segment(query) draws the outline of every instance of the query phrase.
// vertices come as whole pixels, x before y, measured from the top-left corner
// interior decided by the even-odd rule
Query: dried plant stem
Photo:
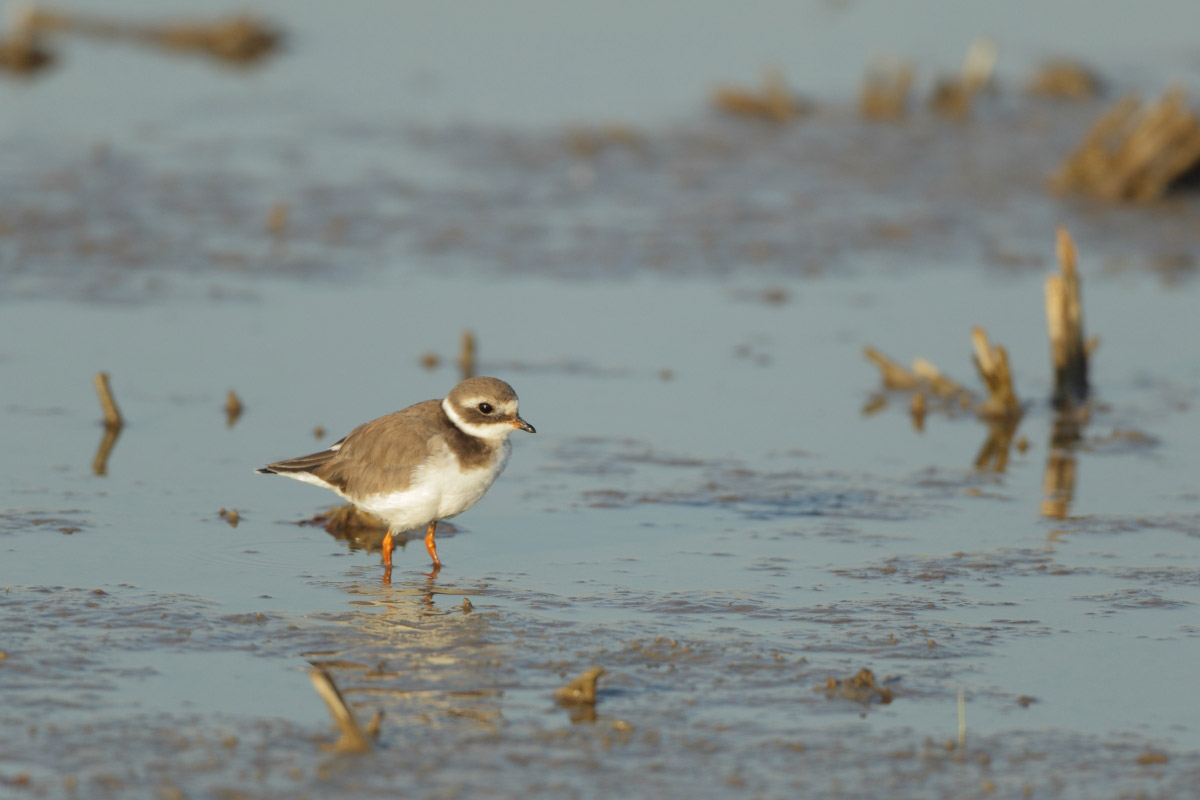
[[[465,380],[475,376],[476,346],[476,340],[472,331],[468,330],[464,330],[462,336],[462,342],[459,359],[459,363],[462,379]]]
[[[114,429],[119,429],[123,427],[124,422],[111,392],[109,375],[105,372],[98,372],[94,378],[94,382],[102,408],[106,427]]]
[[[232,428],[244,411],[244,407],[240,399],[234,390],[230,389],[228,392],[224,409],[226,414],[227,426]]]
[[[881,352],[870,346],[865,346],[863,352],[865,357],[877,366],[880,370],[885,387],[889,389],[908,389],[915,388],[920,382],[917,376]]]
[[[234,15],[208,21],[149,25],[128,22],[109,17],[82,14],[72,10],[56,10],[37,5],[30,15],[30,28],[40,32],[67,33],[101,39],[126,39],[173,50],[199,52],[221,60],[237,63],[250,63],[269,54],[278,48],[282,41],[282,34],[265,23],[246,15]]]
[[[713,104],[720,110],[729,114],[758,117],[781,123],[789,122],[807,111],[805,104],[799,100],[789,87],[782,73],[775,67],[765,72],[761,91],[748,90],[734,87],[721,87],[715,90],[713,96]]]
[[[912,372],[917,376],[929,384],[935,395],[945,400],[956,400],[965,407],[970,403],[970,392],[964,387],[940,371],[934,364],[923,358],[916,358],[912,366]]]
[[[1077,149],[1063,163],[1052,178],[1052,187],[1059,192],[1083,192],[1110,202],[1150,202],[1162,196],[1172,182],[1200,161],[1200,119],[1187,107],[1185,92],[1181,89],[1170,90],[1157,104],[1143,105],[1137,97],[1129,95],[1122,98],[1098,120]]]
[[[1074,244],[1067,230],[1060,226],[1058,230],[1057,247],[1060,272],[1047,278],[1045,286],[1046,313],[1054,376],[1053,405],[1059,410],[1067,409],[1083,404],[1089,395],[1088,368],[1089,345],[1084,338],[1079,276],[1076,267],[1076,252]]]
[[[864,78],[859,100],[860,113],[864,118],[874,120],[894,120],[903,118],[907,111],[908,99],[915,73],[914,68],[908,63],[892,64],[875,63],[870,66]]]
[[[1014,389],[1007,353],[1004,347],[997,345],[993,347],[989,342],[986,333],[982,327],[977,326],[972,329],[972,339],[974,347],[974,361],[988,392],[988,397],[980,407],[979,412],[984,416],[990,418],[1012,418],[1019,417],[1021,413],[1020,405]]]
[[[597,700],[596,692],[598,679],[607,673],[605,669],[600,667],[592,667],[555,692],[555,697],[560,704],[569,705],[594,705]]]

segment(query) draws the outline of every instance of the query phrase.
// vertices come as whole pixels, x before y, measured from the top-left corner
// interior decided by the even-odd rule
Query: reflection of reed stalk
[[[1043,482],[1043,499],[1040,510],[1043,516],[1055,519],[1063,519],[1068,516],[1076,482],[1076,462],[1075,449],[1082,437],[1081,430],[1082,421],[1078,415],[1060,414],[1053,424]]]
[[[340,752],[368,752],[371,748],[369,740],[328,672],[320,667],[313,667],[309,672],[310,678],[315,689],[325,702],[342,733],[341,737],[333,748]]]
[[[958,724],[958,747],[960,754],[966,746],[966,728],[965,705],[965,695],[964,690],[960,687],[957,700]]]
[[[1010,448],[1019,420],[1016,418],[990,419],[988,436],[976,457],[974,467],[980,470],[989,469],[994,472],[1001,473],[1006,471]]]
[[[119,436],[121,431],[120,427],[108,426],[106,425],[104,434],[93,461],[92,467],[94,476],[105,476],[107,473],[107,461],[116,442]]]

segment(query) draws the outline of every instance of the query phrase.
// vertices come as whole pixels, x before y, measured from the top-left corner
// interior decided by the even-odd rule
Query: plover
[[[507,437],[516,429],[534,433],[536,429],[519,416],[517,395],[508,383],[491,377],[475,377],[462,381],[443,399],[427,400],[361,425],[329,448],[313,454],[270,464],[256,472],[282,475],[331,490],[359,508],[383,520],[389,527],[383,542],[383,566],[392,567],[393,538],[397,533],[427,525],[425,543],[436,573],[441,567],[434,540],[437,522],[460,514],[478,502],[507,465],[512,447]]]

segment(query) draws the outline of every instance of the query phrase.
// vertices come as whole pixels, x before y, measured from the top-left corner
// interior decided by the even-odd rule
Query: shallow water
[[[243,81],[142,54],[84,46],[73,57],[98,64],[92,77],[70,64],[18,98],[28,111],[125,70],[161,65],[133,117],[174,121],[131,134],[126,121],[24,138],[0,154],[6,193],[0,200],[0,410],[6,434],[0,457],[0,796],[317,796],[478,796],[745,795],[1044,796],[1184,795],[1200,770],[1190,679],[1200,646],[1194,608],[1200,600],[1200,428],[1196,421],[1194,200],[1119,211],[1048,197],[1041,181],[1103,105],[1044,107],[1005,90],[966,128],[920,117],[900,126],[862,126],[844,104],[784,131],[691,113],[641,112],[636,143],[583,151],[559,123],[574,107],[516,97],[511,118],[486,104],[470,124],[444,124],[445,110],[469,102],[470,59],[402,120],[361,114],[297,133],[290,123],[323,107],[296,89],[327,51],[322,11],[297,7],[300,35],[285,57]],[[329,444],[359,422],[448,390],[462,329],[480,337],[480,371],[512,381],[537,436],[516,435],[509,470],[438,548],[448,567],[431,580],[419,540],[403,548],[391,586],[382,583],[378,552],[299,524],[334,501],[314,488],[252,474],[262,463]],[[1003,473],[973,467],[988,428],[968,415],[931,413],[918,433],[902,396],[866,416],[879,379],[860,351],[874,344],[903,362],[922,355],[972,387],[968,331],[977,323],[1008,348],[1027,410]],[[1053,433],[1041,283],[1053,264],[1053,224],[1064,219],[1079,241],[1088,330],[1103,339],[1092,366],[1098,404],[1072,455],[1076,479],[1062,519],[1041,516]],[[328,666],[362,721],[385,712],[374,753],[340,757],[320,748],[337,738],[305,672],[310,662]],[[89,377],[106,369],[127,422],[99,476],[93,464],[103,433]],[[556,707],[552,691],[593,664],[606,668],[595,712]],[[826,696],[825,683],[869,668],[896,696],[889,705]],[[1169,49],[1106,53],[1156,76],[1177,63]],[[833,31],[881,4],[805,11]],[[159,106],[172,69],[195,103]],[[247,408],[231,428],[221,407],[232,386]],[[52,110],[22,119],[26,134],[54,131]],[[268,210],[289,203],[284,233],[267,232]],[[946,746],[958,738],[958,692],[965,698],[966,748]],[[1032,34],[1017,48],[1019,65],[1042,46]]]

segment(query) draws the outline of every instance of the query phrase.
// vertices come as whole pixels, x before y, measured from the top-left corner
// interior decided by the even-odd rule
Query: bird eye
[[[486,415],[491,414],[494,410],[493,406],[486,402],[481,402],[477,407],[480,412]]]

